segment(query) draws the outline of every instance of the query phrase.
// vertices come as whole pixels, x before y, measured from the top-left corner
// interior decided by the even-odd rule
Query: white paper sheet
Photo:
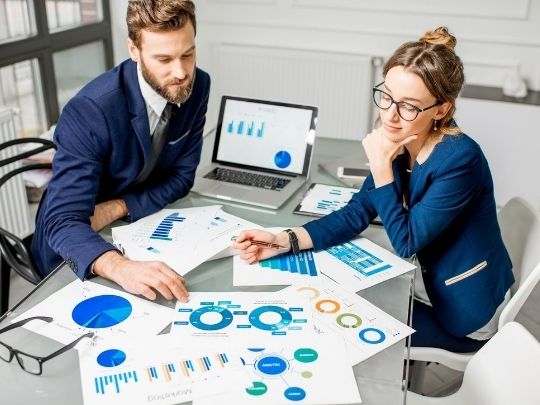
[[[128,257],[133,260],[150,261],[158,260],[166,263],[180,275],[184,275],[205,261],[226,250],[231,246],[231,237],[237,234],[244,229],[259,228],[258,225],[226,213],[218,206],[208,206],[180,209],[164,209],[150,216],[141,219],[132,224],[113,228],[112,235],[115,244],[122,247]]]
[[[392,345],[413,333],[413,329],[392,317],[363,298],[347,291],[335,283],[329,280],[325,282],[316,282],[293,285],[278,292],[294,298],[302,297],[310,302],[316,333],[323,336],[330,330],[340,335],[346,340],[350,356],[351,364],[355,365]]]
[[[188,303],[177,303],[170,334],[177,334],[180,341],[190,344],[208,340],[226,341],[233,343],[260,341],[267,342],[284,339],[290,337],[308,337],[314,335],[311,311],[305,301],[300,298],[292,299],[275,293],[255,292],[192,292]]]
[[[79,350],[79,355],[81,382],[84,404],[89,405],[100,405],[104,403],[127,404],[156,404],[163,405],[180,403],[207,396],[226,393],[235,385],[249,384],[249,379],[240,360],[239,353],[230,349],[204,347],[186,346],[167,335],[160,335],[146,338],[144,342],[135,344],[126,339],[118,340],[109,340],[102,347]]]
[[[356,404],[362,402],[352,368],[348,363],[347,354],[342,339],[327,336],[302,342],[292,341],[282,342],[268,342],[242,351],[242,357],[245,367],[251,378],[251,384],[247,386],[237,386],[235,390],[227,394],[194,401],[194,405],[204,405],[269,404],[273,405],[297,403],[304,404]]]
[[[53,322],[49,323],[35,321],[28,323],[25,327],[35,332],[65,344],[69,343],[91,330],[95,334],[91,344],[99,346],[109,339],[129,336],[132,341],[143,340],[149,336],[156,335],[168,325],[174,313],[173,309],[137,297],[125,292],[114,289],[89,281],[81,281],[77,279],[53,294],[15,319],[15,321],[34,316],[48,316],[53,317]],[[88,344],[89,339],[83,339],[76,347],[81,347]]]
[[[345,206],[350,200],[354,194],[358,192],[359,189],[339,186],[334,186],[316,183],[312,185],[306,193],[302,200],[295,210],[296,213],[312,214],[318,216],[323,216],[335,211]]]
[[[365,238],[359,237],[343,244],[332,247],[320,252],[315,253],[317,263],[323,273],[349,291],[356,292],[405,273],[415,269],[414,265],[402,259]]]

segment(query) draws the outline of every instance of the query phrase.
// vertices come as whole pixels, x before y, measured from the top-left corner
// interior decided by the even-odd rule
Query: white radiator
[[[372,56],[296,49],[226,44],[220,44],[215,47],[216,70],[213,74],[212,107],[217,106],[222,95],[231,95],[313,105],[319,106],[319,116],[317,136],[322,137],[361,140],[372,124],[372,115],[371,88],[373,84]],[[210,109],[210,117],[217,115],[218,111]]]
[[[22,176],[22,173],[11,179],[0,188],[0,226],[21,238],[25,237],[32,233],[34,229],[34,225],[30,218],[29,207],[25,188]],[[0,106],[0,143],[2,143],[16,138],[12,110]],[[0,177],[12,170],[20,166],[21,162],[16,162],[6,166],[0,167]],[[12,156],[16,154],[16,147],[12,147],[5,150],[0,151],[0,159],[4,159]]]

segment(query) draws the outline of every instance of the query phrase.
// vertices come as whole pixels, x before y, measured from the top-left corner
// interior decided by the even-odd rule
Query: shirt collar
[[[146,105],[150,107],[158,117],[160,117],[167,103],[167,100],[157,93],[147,82],[143,77],[141,68],[139,63],[137,63],[137,72],[139,85],[143,98],[145,101]]]

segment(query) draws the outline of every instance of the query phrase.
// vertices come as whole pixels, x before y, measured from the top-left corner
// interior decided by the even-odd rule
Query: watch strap
[[[295,232],[291,229],[285,229],[285,231],[288,235],[291,248],[292,251],[295,255],[300,253],[298,238]]]

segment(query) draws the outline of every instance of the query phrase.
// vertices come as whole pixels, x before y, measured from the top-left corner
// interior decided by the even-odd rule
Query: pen
[[[251,244],[268,248],[281,249],[287,249],[287,247],[278,244],[262,241],[250,239]],[[231,236],[231,241],[235,241],[237,238],[237,236],[233,236],[232,238]]]

